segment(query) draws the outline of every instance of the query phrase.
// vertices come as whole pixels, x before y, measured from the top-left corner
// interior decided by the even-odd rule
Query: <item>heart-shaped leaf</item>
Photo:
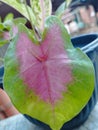
[[[63,124],[71,119],[75,116],[81,111],[88,101],[93,92],[94,84],[94,70],[93,65],[89,58],[79,49],[74,48],[72,44],[69,36],[64,26],[60,20],[57,17],[51,16],[46,19],[45,25],[45,30],[44,34],[43,39],[39,44],[35,44],[34,42],[30,40],[27,34],[23,31],[16,35],[16,36],[11,42],[6,54],[4,68],[5,66],[4,81],[4,87],[7,92],[12,100],[14,104],[21,113],[27,114],[47,124],[54,130],[60,130]]]

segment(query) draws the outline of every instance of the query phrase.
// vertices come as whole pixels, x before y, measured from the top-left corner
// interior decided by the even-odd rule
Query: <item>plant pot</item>
[[[94,64],[95,72],[95,86],[94,91],[88,103],[87,104],[79,114],[71,120],[64,124],[61,130],[72,130],[72,129],[77,127],[81,125],[81,124],[85,122],[85,121],[88,117],[90,113],[93,109],[96,103],[98,96],[98,35],[96,34],[85,34],[87,35],[83,35],[76,37],[75,37],[71,39],[74,46],[77,47],[81,48],[81,50],[83,50],[89,57],[93,63]],[[42,130],[50,130],[49,126],[48,126],[41,122],[35,119],[34,119],[27,115],[24,115],[28,120],[42,128]],[[3,87],[2,79],[4,71],[4,67],[2,65],[0,68],[0,86]]]

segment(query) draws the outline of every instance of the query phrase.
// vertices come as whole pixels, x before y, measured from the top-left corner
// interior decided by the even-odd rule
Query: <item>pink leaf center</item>
[[[72,73],[70,64],[70,60],[64,47],[64,43],[62,38],[61,35],[60,29],[58,25],[53,25],[48,31],[46,36],[43,42],[39,45],[32,43],[25,33],[22,33],[19,38],[16,48],[16,54],[19,62],[20,70],[20,75],[23,80],[28,87],[37,95],[39,96],[39,98],[46,102],[48,102],[54,105],[57,101],[63,98],[63,92],[66,92],[67,90],[67,86],[72,80]]]

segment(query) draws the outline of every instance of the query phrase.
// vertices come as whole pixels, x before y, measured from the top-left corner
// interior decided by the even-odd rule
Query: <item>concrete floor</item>
[[[73,130],[98,130],[98,101],[94,109],[91,113],[89,117],[85,123],[81,126],[78,128]]]

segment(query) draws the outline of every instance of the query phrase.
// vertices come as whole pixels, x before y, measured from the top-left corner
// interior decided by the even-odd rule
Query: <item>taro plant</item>
[[[50,0],[30,0],[30,7],[25,0],[0,0],[0,1],[5,3],[11,6],[17,10],[26,17],[24,18],[19,18],[13,19],[10,13],[5,19],[3,23],[1,20],[0,27],[0,43],[4,44],[9,42],[9,46],[6,52],[4,59],[4,88],[12,100],[13,103],[18,110],[22,113],[28,114],[28,115],[41,121],[49,125],[52,130],[60,130],[60,129],[64,123],[70,120],[78,114],[83,108],[86,105],[92,94],[94,86],[94,70],[93,65],[89,58],[78,48],[74,48],[71,42],[70,37],[65,28],[61,20],[56,16],[52,15],[52,6]],[[30,23],[32,28],[29,28],[25,25],[27,19]]]

